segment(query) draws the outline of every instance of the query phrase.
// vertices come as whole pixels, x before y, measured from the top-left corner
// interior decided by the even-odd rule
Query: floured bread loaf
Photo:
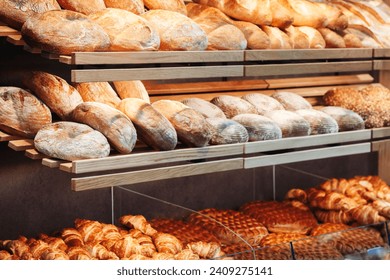
[[[210,102],[200,98],[193,97],[191,98],[187,98],[183,100],[181,100],[182,103],[188,106],[201,113],[204,117],[209,118],[222,118],[226,119],[226,117],[224,113],[219,107],[214,104]]]
[[[172,11],[181,13],[182,14],[187,15],[186,13],[186,9],[185,4],[183,0],[143,0],[145,6],[150,10],[155,10],[159,9]]]
[[[233,25],[233,22],[221,11],[216,8],[193,3],[189,3],[186,5],[187,11],[187,15],[193,20],[207,33],[208,39],[208,50],[241,50],[246,49],[247,45],[246,38],[239,28]]]
[[[60,54],[71,54],[72,52],[103,51],[107,51],[110,45],[110,40],[103,28],[83,14],[67,10],[51,11],[41,14],[37,14],[28,18],[24,24],[21,31],[23,39],[31,46],[39,48],[45,51]]]
[[[63,120],[70,120],[72,112],[76,106],[83,102],[82,98],[78,91],[72,86],[68,84],[65,80],[55,75],[46,72],[36,71],[27,75],[23,82],[32,92],[36,95],[59,117]]]
[[[243,96],[241,98],[245,100],[252,104],[257,109],[258,113],[262,115],[269,111],[278,110],[284,110],[284,108],[282,104],[274,98],[271,97],[265,94],[257,93],[250,93]]]
[[[189,107],[178,101],[170,100],[160,100],[152,103],[153,108],[154,108],[163,115],[171,122],[177,133],[178,139],[183,143],[191,147],[201,147],[207,145],[210,140],[212,136],[209,125],[203,115],[197,111]]]
[[[270,47],[270,40],[267,34],[258,26],[252,23],[244,21],[233,21],[233,24],[238,28],[239,28],[244,35],[247,41],[247,48],[250,49],[266,49]]]
[[[121,99],[130,98],[139,98],[149,103],[150,103],[150,100],[149,95],[142,81],[138,80],[133,80],[135,81],[114,81],[113,83],[115,90]]]
[[[150,25],[144,18],[126,10],[114,8],[109,8],[90,14],[89,18],[99,24],[106,32],[109,35],[111,43],[110,48],[111,51],[130,51],[153,50],[158,50],[160,45],[160,38],[157,30]]]
[[[320,32],[316,29],[308,26],[299,26],[301,27],[297,27],[297,29],[307,35],[307,36],[309,40],[309,47],[312,49],[322,49],[326,47],[326,43]]]
[[[57,122],[45,126],[41,129],[38,132],[34,139],[34,147],[40,152],[51,157],[57,158],[70,161],[84,159],[100,158],[108,156],[110,152],[110,146],[107,140],[103,134],[93,129],[88,125],[72,122]]]
[[[177,144],[177,134],[174,128],[167,118],[155,109],[147,102],[138,98],[125,98],[118,105],[118,109],[128,116],[133,123],[136,129],[138,138],[147,145],[156,150],[173,150]]]
[[[75,83],[75,87],[81,95],[84,102],[90,101],[103,103],[111,106],[115,108],[121,100],[108,82],[86,82],[84,83]]]
[[[208,40],[206,32],[196,23],[191,19],[181,13],[165,10],[151,10],[141,15],[144,18],[159,32],[160,40],[160,50],[179,50],[198,51],[207,49]]]
[[[334,119],[335,119],[338,124],[339,128],[339,131],[344,131],[357,130],[364,129],[365,127],[363,118],[358,114],[351,110],[336,106],[326,106],[320,109],[320,110],[325,113],[329,115]]]
[[[293,50],[294,49],[308,49],[310,48],[310,44],[308,36],[297,28],[293,26],[289,26],[288,28],[284,29],[284,30],[289,37],[292,45]]]
[[[270,48],[273,49],[292,49],[292,43],[290,37],[285,33],[283,31],[276,27],[268,26],[262,26],[263,31],[267,34],[270,40]]]
[[[342,36],[341,36],[334,31],[328,28],[318,28],[319,33],[320,32],[324,39],[326,43],[326,48],[345,48],[346,46],[345,42]]]
[[[309,122],[311,129],[311,135],[321,134],[334,133],[338,132],[339,129],[336,120],[327,114],[321,111],[313,109],[301,109],[294,112],[296,113],[304,118],[305,118],[305,120]]]
[[[88,15],[97,11],[104,10],[106,7],[104,1],[105,0],[91,0],[87,1],[83,0],[57,0],[57,1],[61,6],[64,9],[73,11],[81,13]]]
[[[315,28],[325,27],[328,23],[328,20],[325,15],[321,8],[316,5],[310,1],[304,0],[279,0],[281,4],[285,7],[289,9],[292,16],[294,20],[293,23],[294,26],[307,26]]]
[[[283,110],[277,110],[271,111],[266,113],[265,116],[271,119],[276,122],[282,131],[282,138],[288,137],[303,136],[307,136],[311,134],[310,124],[301,116],[291,111]]]
[[[52,122],[52,118],[51,113],[48,107],[32,94],[23,89],[15,87],[0,87],[0,130],[13,135],[31,138],[44,126]]]
[[[137,137],[135,128],[130,119],[122,112],[105,104],[97,102],[83,102],[74,109],[72,116],[74,121],[88,125],[100,132],[107,138],[112,147],[121,153],[126,154],[131,153],[136,143]]]
[[[60,10],[61,8],[56,0],[34,0],[26,1],[6,0],[2,0],[0,3],[0,20],[8,24],[9,26],[20,30],[27,18],[35,14],[39,13],[43,13],[50,10]]]
[[[237,115],[242,114],[256,114],[258,113],[256,109],[252,104],[245,100],[235,96],[225,95],[221,95],[213,98],[210,102],[214,104],[220,108],[223,111],[227,118],[231,118]]]
[[[293,111],[299,110],[302,109],[312,109],[312,106],[306,99],[299,95],[295,93],[286,91],[278,91],[272,95],[272,97],[280,102],[286,110]]]
[[[282,138],[282,132],[278,125],[275,122],[268,118],[257,114],[240,114],[233,117],[232,120],[236,121],[242,125],[247,129],[249,137],[248,141],[253,142],[251,141],[271,140],[278,139]]]
[[[104,2],[107,8],[117,8],[127,10],[135,14],[139,15],[141,14],[145,11],[144,2],[143,0],[104,0]]]
[[[225,144],[242,143],[248,142],[249,138],[248,132],[246,128],[238,122],[224,118],[218,118],[214,117],[212,118],[206,118],[206,122],[207,121],[211,128],[212,136],[209,143],[213,145]]]

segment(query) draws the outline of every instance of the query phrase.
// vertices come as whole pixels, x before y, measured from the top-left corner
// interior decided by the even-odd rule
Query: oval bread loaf
[[[148,93],[142,81],[138,80],[133,80],[135,81],[113,81],[114,88],[117,93],[121,99],[130,98],[139,98],[147,102],[148,103],[150,103],[150,98]]]
[[[226,119],[226,117],[224,113],[219,107],[214,104],[210,102],[200,98],[192,97],[193,98],[188,98],[180,101],[187,106],[188,106],[201,113],[204,117],[209,118],[222,118]]]
[[[225,118],[211,117],[213,118],[206,118],[206,120],[210,126],[212,132],[212,136],[209,143],[213,145],[227,144],[242,143],[248,142],[249,137],[247,129],[242,125],[234,120],[230,120]]]
[[[15,87],[0,87],[0,129],[7,133],[14,135],[31,138],[33,138],[42,127],[52,122],[52,116],[48,107],[32,94],[23,89]]]
[[[258,113],[255,107],[247,101],[239,97],[227,95],[219,95],[221,96],[214,97],[210,102],[214,104],[220,108],[224,113],[227,118],[232,118],[237,115],[247,113],[256,114]]]
[[[278,91],[272,95],[272,97],[280,102],[286,110],[293,111],[299,110],[302,109],[312,109],[312,105],[304,98],[296,93],[284,91]]]
[[[129,118],[122,112],[105,104],[97,102],[83,102],[74,109],[72,116],[74,121],[85,124],[102,133],[108,140],[112,147],[122,154],[126,154],[131,153],[136,144],[137,136],[135,127]]]
[[[143,0],[145,6],[150,10],[154,10],[159,9],[172,11],[180,13],[184,15],[187,15],[186,7],[184,1],[182,0]]]
[[[210,128],[205,118],[202,114],[178,101],[170,100],[160,100],[153,103],[152,102],[152,106],[163,115],[171,122],[177,133],[179,140],[184,144],[191,147],[201,147],[207,145],[211,138],[211,133]]]
[[[301,109],[294,112],[301,116],[307,121],[309,122],[311,129],[311,135],[321,134],[334,133],[338,132],[339,129],[336,120],[327,114],[321,111],[313,109]]]
[[[89,1],[81,0],[57,0],[57,1],[61,6],[64,9],[73,11],[81,13],[88,15],[92,13],[97,11],[104,10],[106,7],[104,1],[105,0],[87,0]]]
[[[239,28],[244,35],[247,41],[247,48],[250,49],[266,49],[270,47],[270,40],[267,34],[258,26],[250,22],[242,21],[233,21],[233,24],[238,28]]]
[[[40,152],[51,157],[72,161],[74,160],[100,158],[107,157],[110,152],[110,146],[105,136],[87,125],[68,121],[62,121],[47,125],[39,130],[34,139],[35,148]]]
[[[136,129],[138,138],[147,145],[156,150],[173,150],[177,144],[177,134],[173,126],[165,116],[160,113],[144,100],[137,98],[126,98],[119,103],[117,108],[130,118]]]
[[[338,124],[339,128],[339,131],[347,131],[364,129],[365,128],[365,124],[363,119],[360,115],[355,112],[351,110],[346,109],[342,107],[334,106],[327,106],[320,109],[323,112],[329,115],[334,119],[335,119]]]
[[[127,10],[135,14],[139,15],[143,13],[145,9],[143,0],[104,0],[104,2],[107,8],[117,8]]]
[[[98,102],[106,104],[111,106],[115,108],[117,107],[121,100],[117,94],[108,82],[86,82],[84,83],[75,83],[75,87],[80,94],[84,102]]]
[[[243,96],[241,98],[245,100],[252,104],[256,109],[258,113],[259,114],[264,115],[266,112],[276,110],[284,110],[283,106],[280,102],[273,98],[267,95],[259,93],[250,93]]]
[[[24,78],[23,83],[51,109],[57,116],[63,120],[70,120],[72,112],[76,106],[83,102],[83,100],[79,92],[65,80],[58,76],[45,72],[38,71],[34,71],[29,74]]]
[[[310,135],[311,131],[310,125],[303,117],[299,115],[294,112],[285,110],[277,110],[271,111],[266,113],[265,116],[269,118],[275,122],[280,128],[282,132],[282,138],[291,137],[302,136],[306,136]]]
[[[249,137],[248,141],[251,142],[255,141],[270,140],[278,139],[282,138],[282,132],[279,126],[272,120],[266,117],[260,115],[254,114],[241,114],[232,118],[232,120],[236,121],[242,125],[247,129]]]

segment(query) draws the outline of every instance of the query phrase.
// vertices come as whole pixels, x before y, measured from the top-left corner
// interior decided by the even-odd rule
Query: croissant
[[[29,246],[26,243],[19,240],[6,240],[2,242],[2,248],[7,251],[13,255],[18,257],[20,258],[23,256],[24,259],[29,259],[30,256],[31,258],[30,250]]]
[[[214,242],[207,242],[199,241],[197,242],[191,242],[187,244],[187,248],[192,250],[195,254],[199,255],[199,257],[206,259],[214,259],[222,257],[225,255],[221,249],[220,245],[218,243]]]
[[[152,236],[153,240],[158,252],[169,253],[174,255],[180,252],[183,248],[183,246],[180,240],[179,240],[174,236],[170,234],[159,232],[158,232]]]
[[[70,228],[66,228],[62,230],[61,234],[61,238],[63,239],[67,246],[71,247],[75,246],[76,247],[80,247],[84,245],[84,242],[81,235],[76,229]]]
[[[111,224],[102,224],[102,239],[120,239],[122,235],[121,234],[119,230],[115,225]]]
[[[64,241],[63,239],[54,237],[45,237],[40,239],[42,240],[48,244],[52,249],[57,249],[62,251],[66,251],[68,247]]]
[[[0,250],[0,260],[12,260],[13,258],[13,256],[8,252],[4,250]]]
[[[127,235],[123,237],[122,238],[122,239],[116,241],[114,245],[111,247],[111,251],[115,253],[118,257],[122,259],[125,258],[129,258],[131,255],[136,254],[140,254],[145,256],[148,257],[152,254],[150,254],[150,249],[149,247],[140,245],[137,239],[130,236],[131,235]]]
[[[308,205],[300,201],[296,200],[292,200],[285,203],[288,205],[290,205],[301,210],[306,211],[310,211],[310,208],[307,206]]]
[[[175,255],[174,255],[170,253],[155,252],[152,257],[153,260],[173,260],[175,259]]]
[[[41,240],[35,240],[30,246],[30,253],[31,253],[33,258],[37,260],[41,259],[41,257],[45,252],[46,251],[50,250],[50,249],[49,245],[45,242]]]
[[[318,220],[323,223],[336,223],[347,224],[351,222],[352,220],[350,216],[344,211],[340,210],[336,211],[328,210],[324,210],[316,209],[314,213]]]
[[[103,238],[103,231],[102,233],[103,226],[102,224],[96,221],[86,220],[80,219],[76,219],[75,222],[75,226],[76,228],[80,233],[83,238],[84,243],[91,242],[100,242]]]
[[[102,245],[98,243],[93,243],[95,244],[89,243],[85,245],[84,248],[92,257],[101,260],[119,260],[118,256],[114,253],[109,251]]]
[[[145,256],[140,254],[133,254],[129,257],[127,258],[123,258],[120,260],[150,260],[151,258]]]
[[[199,260],[200,258],[200,256],[192,251],[193,250],[186,248],[188,249],[184,249],[175,255],[174,254],[174,259],[177,260]]]
[[[85,249],[82,247],[69,247],[67,251],[66,252],[70,260],[92,260],[93,258],[89,252]]]
[[[361,205],[359,206],[351,209],[347,212],[352,218],[354,220],[360,224],[364,225],[380,223],[386,221],[385,217],[381,216],[377,210],[370,205]]]
[[[324,209],[331,210],[347,210],[358,206],[358,203],[352,199],[347,197],[344,195],[340,193],[334,192],[329,192],[331,193],[326,193],[325,196],[314,199],[310,201],[310,205],[311,207]]]
[[[130,215],[125,215],[120,218],[120,223],[130,228],[134,228],[139,230],[143,233],[150,236],[153,236],[157,231],[154,229],[152,227],[147,221],[144,216],[140,215],[134,215],[136,216]]]
[[[48,248],[47,250],[43,251],[43,252],[40,257],[41,260],[69,260],[69,257],[64,251],[56,249]]]
[[[321,189],[327,192],[338,192],[344,194],[345,194],[350,185],[346,179],[339,179],[333,178],[331,179],[326,181],[319,186]]]
[[[151,237],[147,235],[136,229],[134,229],[130,231],[129,234],[131,237],[135,238],[140,246],[139,250],[141,254],[151,257],[156,251],[156,248]]]
[[[314,201],[314,202],[321,198],[322,198],[326,195],[326,191],[314,188],[310,188],[306,191],[307,195],[307,199],[311,207],[311,203]],[[313,206],[312,207],[316,207],[314,206]]]
[[[291,189],[286,193],[285,198],[287,200],[294,200],[299,201],[303,203],[307,203],[307,194],[304,190],[300,189],[292,188],[294,189]]]
[[[390,202],[383,200],[375,200],[372,204],[373,207],[377,210],[378,210],[379,214],[387,218],[390,218]]]

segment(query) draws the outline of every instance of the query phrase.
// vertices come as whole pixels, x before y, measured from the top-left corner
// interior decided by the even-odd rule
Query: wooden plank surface
[[[41,153],[34,149],[28,149],[26,150],[25,151],[25,155],[29,158],[35,160],[46,158],[49,157]]]
[[[19,34],[17,35],[11,35],[7,36],[7,42],[8,42],[14,45],[18,46],[22,46],[26,45],[25,41],[23,40],[21,35]]]
[[[33,139],[22,139],[20,140],[15,140],[9,141],[8,146],[15,151],[24,151],[28,149],[30,149],[34,147],[34,143]]]
[[[130,185],[144,182],[148,182],[176,178],[180,178],[189,176],[219,172],[242,169],[243,167],[243,158],[238,158],[236,159],[231,159],[216,161],[201,163],[197,163],[178,166],[167,167],[138,171],[119,173],[106,175],[75,178],[71,179],[72,190],[76,191],[80,191],[96,189],[117,186]]]
[[[377,141],[372,143],[372,149],[374,152],[378,152],[378,175],[388,183],[386,184],[390,184],[390,140],[384,140],[382,141]]]
[[[374,60],[373,63],[373,70],[390,70],[390,61],[388,60]]]
[[[0,132],[0,142],[6,142],[8,141],[21,139],[21,137],[20,136],[16,136],[10,135],[1,131]]]
[[[248,158],[244,158],[244,167],[245,169],[284,164],[291,163],[329,158],[343,156],[367,153],[371,151],[371,143],[361,143],[363,144],[345,145],[339,146],[326,148],[307,150],[294,152],[290,152],[282,154],[270,155],[265,155]]]
[[[64,161],[56,159],[47,158],[43,158],[42,161],[42,165],[43,165],[50,168],[59,168],[62,163],[64,163]]]
[[[385,127],[381,128],[376,128],[372,129],[372,138],[375,139],[381,138],[390,137],[390,127]]]
[[[382,49],[374,49],[373,52],[373,57],[376,58],[389,58],[390,56],[390,49],[388,48],[384,48]]]
[[[0,37],[5,37],[11,35],[16,35],[21,33],[19,31],[12,28],[4,25],[0,25]]]

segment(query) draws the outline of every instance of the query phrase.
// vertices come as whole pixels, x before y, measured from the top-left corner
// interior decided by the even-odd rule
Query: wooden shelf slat
[[[390,70],[390,61],[388,60],[374,60],[373,63],[373,69],[376,70]]]
[[[18,46],[22,46],[26,45],[25,41],[23,40],[21,35],[19,34],[17,35],[11,35],[7,36],[7,42],[8,42],[14,45]]]
[[[13,140],[18,140],[22,138],[23,137],[10,135],[1,131],[0,132],[0,142],[5,142]]]
[[[25,155],[29,158],[35,160],[46,158],[47,158],[47,155],[45,155],[41,153],[34,149],[28,149],[26,150],[25,151]]]
[[[385,127],[381,128],[376,128],[372,129],[372,138],[375,139],[381,138],[390,137],[390,127]]]
[[[59,168],[60,166],[64,161],[58,159],[44,158],[42,160],[42,165],[43,165],[50,168]]]
[[[20,31],[14,29],[10,27],[4,25],[0,25],[0,37],[6,37],[10,35],[15,35],[20,34]]]
[[[373,52],[373,57],[378,58],[390,58],[390,49],[388,48],[382,48],[384,49],[380,48],[382,49],[374,49]]]
[[[24,151],[28,149],[34,148],[34,143],[33,139],[23,139],[19,140],[15,140],[9,141],[8,146],[15,151]]]

